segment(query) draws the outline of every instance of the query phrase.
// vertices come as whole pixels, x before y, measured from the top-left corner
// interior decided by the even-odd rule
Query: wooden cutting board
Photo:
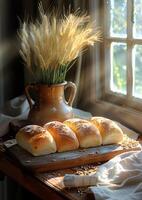
[[[16,145],[13,146],[7,149],[7,153],[22,166],[28,170],[29,170],[35,173],[36,172],[45,172],[53,170],[69,168],[82,165],[101,162],[104,162],[123,152],[131,151],[140,150],[140,146],[133,147],[125,149],[120,145],[109,145],[91,148],[72,151],[59,153],[54,153],[49,155],[39,156],[37,157],[33,156],[29,153],[16,144]]]

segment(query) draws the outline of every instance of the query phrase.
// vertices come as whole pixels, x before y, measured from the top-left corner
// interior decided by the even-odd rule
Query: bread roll
[[[53,122],[49,122],[44,125],[44,128],[49,131],[52,135],[56,143],[57,147],[57,151],[60,152],[72,150],[77,149],[79,147],[79,143],[75,134],[69,127],[62,123],[58,121],[51,121]]]
[[[120,127],[113,121],[109,119],[102,117],[92,117],[90,121],[97,126],[102,136],[102,141],[103,145],[108,144],[118,143],[122,141],[123,139],[123,133]]]
[[[88,121],[83,119],[73,118],[71,119],[67,119],[69,120],[64,121],[64,125],[65,124],[71,128],[75,133],[78,139],[80,147],[85,148],[91,147],[98,146],[102,144],[102,139],[98,129],[97,129],[95,125],[92,124]]]
[[[53,153],[56,152],[56,144],[51,134],[43,128],[37,125],[29,125],[20,129],[16,135],[16,138],[17,142],[19,145],[20,146],[29,152],[33,155],[36,156]]]

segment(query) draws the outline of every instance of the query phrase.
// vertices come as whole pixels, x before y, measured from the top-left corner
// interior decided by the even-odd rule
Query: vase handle
[[[25,94],[29,104],[30,108],[30,111],[32,109],[33,105],[34,105],[31,97],[29,91],[31,89],[35,89],[36,86],[31,84],[32,85],[27,85],[25,88]]]
[[[77,89],[75,84],[72,82],[67,82],[66,86],[65,84],[65,89],[69,87],[70,87],[70,94],[69,98],[67,102],[69,106],[72,106],[76,93]]]

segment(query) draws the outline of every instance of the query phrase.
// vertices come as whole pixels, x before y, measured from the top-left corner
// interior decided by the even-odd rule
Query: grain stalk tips
[[[88,45],[94,45],[96,42],[101,41],[101,32],[98,28],[94,26],[94,22],[91,22],[90,17],[86,14],[82,13],[78,10],[73,13],[68,13],[68,15],[63,14],[60,18],[57,15],[57,13],[47,14],[45,13],[41,5],[39,7],[40,19],[35,22],[28,23],[24,22],[19,32],[19,37],[21,41],[21,45],[20,54],[29,70],[31,71],[37,81],[41,83],[50,84],[49,85],[63,82],[65,79],[67,71],[71,68],[74,62],[78,57],[80,52],[84,52]]]

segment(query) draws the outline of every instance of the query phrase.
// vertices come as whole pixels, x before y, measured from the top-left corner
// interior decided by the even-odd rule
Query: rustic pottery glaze
[[[74,83],[70,82],[65,82],[63,83],[49,86],[47,85],[42,84],[38,85],[29,85],[25,88],[25,92],[27,99],[29,103],[30,109],[28,117],[29,122],[33,124],[43,125],[44,124],[50,121],[56,120],[62,122],[67,119],[72,118],[73,116],[72,104],[75,97],[76,91],[76,86]],[[66,88],[67,88],[70,87],[70,94],[67,102],[65,99],[64,92]],[[37,93],[37,98],[33,104],[33,99],[31,98],[30,91],[33,90]]]

